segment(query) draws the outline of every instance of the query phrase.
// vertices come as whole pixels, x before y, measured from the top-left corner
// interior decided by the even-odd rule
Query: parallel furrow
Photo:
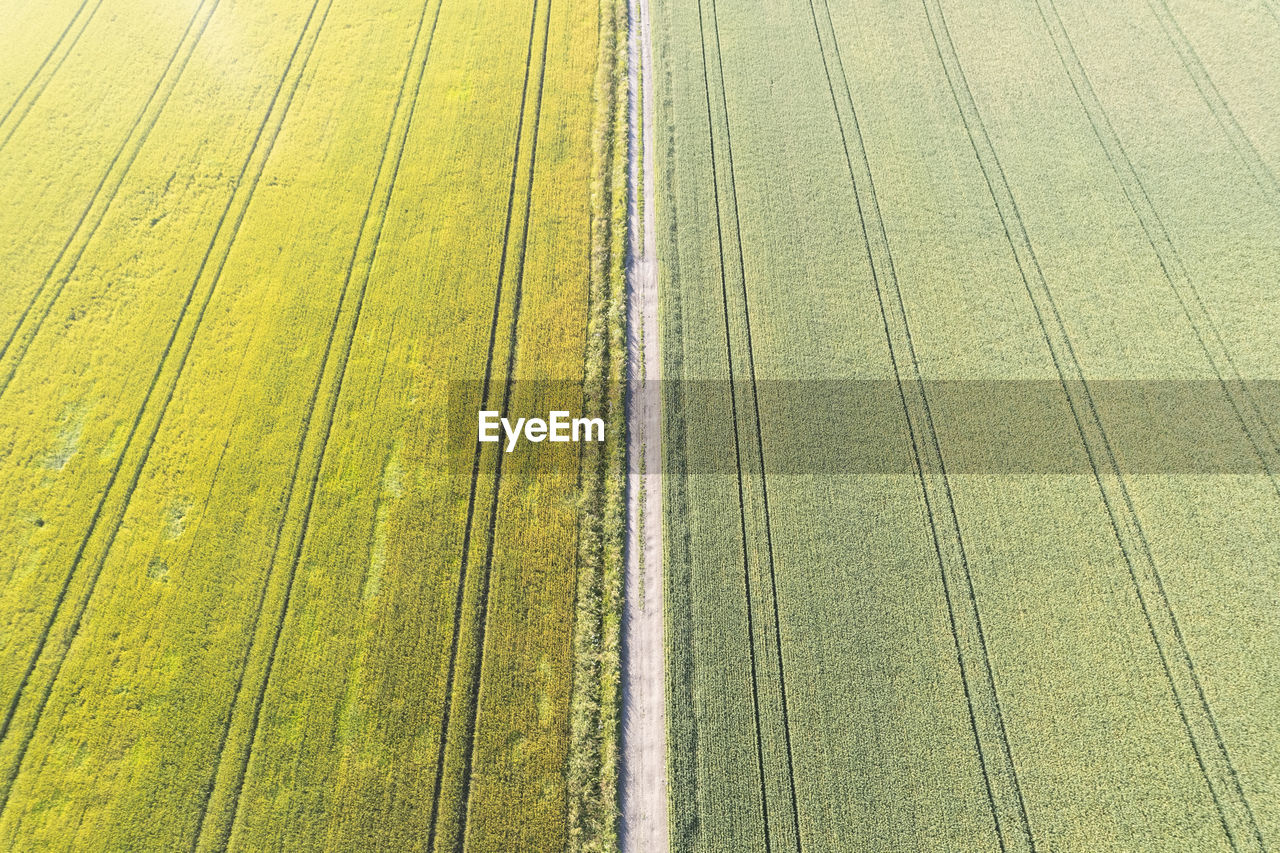
[[[183,35],[143,106],[114,155],[72,230],[22,312],[0,349],[0,398],[5,393],[32,342],[39,332],[115,199],[128,172],[156,124],[221,0],[202,0],[192,16]]]
[[[894,376],[910,435],[915,468],[920,481],[945,599],[972,731],[991,812],[1002,850],[1035,850],[1035,842],[1015,766],[950,483],[932,415],[877,196],[869,160],[827,2],[823,0],[821,17],[814,0],[810,0],[811,12],[863,230],[865,252],[871,270]],[[838,78],[842,84],[839,96],[833,81]]]
[[[102,5],[103,0],[96,0],[90,9],[90,0],[84,0],[51,48],[0,119],[0,151],[2,151],[70,54]],[[67,40],[74,27],[75,33]]]
[[[1182,259],[1094,89],[1090,77],[1082,64],[1053,0],[1034,0],[1078,99],[1136,217],[1141,225],[1166,279],[1179,302],[1197,340],[1210,363],[1222,389],[1265,471],[1280,495],[1280,466],[1275,457],[1280,444],[1259,403],[1240,373],[1234,359]]]
[[[313,27],[319,0],[315,0],[237,178],[236,189],[228,198],[144,397],[70,565],[20,683],[10,703],[0,733],[0,741],[7,741],[13,734],[13,724],[22,699],[44,654],[54,625],[67,598],[71,584],[105,515],[110,518],[84,593],[78,600],[68,629],[60,634],[51,676],[46,679],[31,719],[23,730],[16,760],[7,770],[0,799],[0,811],[5,806],[41,716],[73,642],[148,459],[229,254],[299,84],[325,16]],[[126,467],[132,469],[126,488],[117,498],[115,487]],[[141,445],[133,444],[147,419],[154,421]],[[152,401],[163,386],[163,398],[154,412],[150,412]],[[189,309],[203,289],[197,312],[192,316]],[[170,358],[176,347],[181,351],[175,363]],[[125,464],[132,453],[139,454],[130,466]],[[106,510],[109,502],[115,504],[111,511]]]
[[[427,851],[435,851],[437,843],[448,739],[454,712],[453,696],[463,618],[466,583],[470,568],[471,542],[474,530],[482,454],[481,447],[477,442],[473,455],[467,511],[464,525],[459,573],[455,593],[453,623],[445,685],[428,832]],[[533,64],[533,54],[540,0],[535,0],[531,13],[524,79],[516,132],[503,235],[480,398],[482,405],[488,404],[493,378],[494,361],[510,245],[511,226],[516,206],[517,181],[524,139],[525,121]],[[493,490],[494,509],[490,511],[490,524],[495,513],[500,481],[502,458],[499,454],[495,467]],[[492,529],[490,525],[486,564],[483,568],[486,600],[490,561],[492,556]],[[511,323],[510,336],[513,345],[509,358],[513,357],[518,308],[516,304]],[[505,381],[502,412],[509,401],[511,372],[509,367]],[[455,805],[455,815],[462,818],[467,808],[464,801]],[[520,250],[520,268],[523,273],[524,248],[522,235]],[[487,600],[479,618],[481,623],[487,613]],[[527,213],[523,236],[527,236]],[[458,838],[460,844],[463,839],[461,831]],[[533,171],[531,162],[530,183]]]
[[[215,772],[204,799],[193,848],[225,849],[236,822],[249,764],[256,745],[264,699],[270,683],[302,554],[305,548],[311,515],[350,355],[402,159],[413,121],[441,6],[438,0],[428,29],[429,0],[424,3],[381,152],[375,178],[349,262],[302,428],[283,513],[273,546],[271,563],[254,618],[253,640],[243,659],[232,708],[226,721]],[[266,596],[278,569],[277,559],[285,525],[291,514],[303,460],[312,432],[312,417],[324,387],[326,375],[331,377],[315,454],[307,464],[307,492],[301,512],[301,523],[290,552],[282,603],[271,624],[265,668],[253,697],[245,747],[238,756],[226,756],[230,730],[243,700],[246,676],[258,636]],[[216,790],[230,786],[226,816],[209,808]],[[416,75],[412,74],[419,45],[423,45]],[[227,766],[232,777],[219,786]],[[334,358],[340,327],[343,336]]]
[[[728,310],[727,275],[725,270],[723,224],[720,214],[721,204],[715,149],[715,125],[712,115],[705,29],[702,24],[703,16],[702,1],[698,0],[698,7],[704,83],[707,101],[707,117],[711,151],[711,173],[717,224],[717,243],[724,310],[725,337],[730,367],[730,401],[736,459],[741,460],[738,410],[736,387],[732,374],[732,348]],[[744,565],[743,574],[746,589],[748,645],[752,690],[752,709],[755,731],[755,739],[759,793],[763,815],[764,835],[766,852],[772,849],[769,830],[768,803],[764,771],[764,762],[759,709],[759,693],[755,647],[755,632],[751,604],[750,574],[746,565],[747,544],[745,532],[746,526],[740,463],[738,469],[738,496],[742,548]]]
[[[1192,45],[1164,0],[1148,0],[1148,4],[1177,53],[1186,71],[1240,158],[1249,170],[1254,180],[1273,202],[1280,206],[1280,182],[1262,159],[1252,142],[1239,124],[1229,106],[1216,87]]]
[[[722,300],[737,476],[739,514],[753,702],[757,756],[766,851],[778,846],[802,848],[791,739],[774,556],[752,342],[749,307],[733,159],[731,134],[716,2],[709,0],[712,35],[726,149],[717,157],[717,124],[714,116],[706,27],[701,1],[698,9],[711,153],[711,170],[716,212]],[[762,662],[757,660],[757,635],[767,649],[771,628],[775,657],[768,665],[776,665],[785,763],[787,807],[783,814],[771,813],[760,690]],[[767,564],[769,588],[753,593],[751,555],[754,551],[748,516],[755,516],[751,478],[753,472],[760,480],[760,523],[766,544],[760,558]],[[740,296],[744,337],[737,357],[746,361],[746,383],[735,380],[736,366],[728,279],[737,278],[733,302]],[[732,276],[725,262],[726,243],[724,207],[730,211],[737,265]],[[755,598],[764,596],[771,617],[761,631],[756,624]],[[754,420],[753,428],[743,429],[739,420]],[[750,396],[750,404],[740,404],[739,395]],[[724,168],[726,181],[720,181],[720,168]],[[749,433],[745,443],[741,433]]]
[[[1127,488],[1060,313],[1045,278],[1019,210],[963,72],[939,0],[922,0],[940,61],[995,206],[1059,377],[1106,509],[1116,541],[1122,553],[1178,713],[1229,842],[1236,851],[1263,851],[1265,845],[1203,690]]]
[[[735,239],[740,277],[745,345],[755,437],[753,462],[759,472],[764,532],[766,543],[765,555],[769,577],[769,608],[771,612],[782,716],[788,788],[797,851],[802,850],[802,842],[795,785],[795,772],[790,728],[789,711],[777,593],[776,568],[759,402],[757,391],[751,321],[742,243],[734,166],[732,141],[717,14],[715,0],[710,0],[716,47],[716,60],[720,81],[721,106],[724,114],[726,143],[725,158],[729,178],[728,195],[733,207]]]
[[[462,794],[458,806],[460,810],[457,824],[460,828],[456,850],[461,851],[465,843],[470,813],[470,801],[475,749],[478,739],[478,717],[480,713],[489,612],[488,603],[496,534],[502,467],[505,454],[499,454],[495,465],[494,485],[490,507],[480,604],[479,632],[476,641],[479,651],[475,658],[477,665],[471,676],[469,695],[475,696],[466,730],[469,734],[466,740]],[[532,197],[537,161],[538,134],[542,107],[550,29],[551,0],[547,0],[536,100],[534,110],[528,181],[525,190],[524,217],[516,264],[512,314],[509,333],[506,379],[500,412],[509,412],[515,374],[518,328],[523,290],[526,253],[532,204]]]

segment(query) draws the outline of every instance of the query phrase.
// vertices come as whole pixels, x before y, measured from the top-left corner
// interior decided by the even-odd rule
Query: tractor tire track
[[[1262,159],[1252,142],[1240,126],[1229,106],[1216,87],[1192,45],[1164,0],[1148,0],[1148,5],[1179,57],[1185,69],[1231,144],[1257,184],[1276,205],[1280,206],[1280,182]]]
[[[750,326],[749,303],[747,291],[723,64],[715,0],[708,0],[719,83],[720,107],[724,114],[725,148],[723,159],[716,156],[717,125],[713,115],[706,27],[702,4],[699,0],[699,21],[711,154],[713,193],[715,201],[726,343],[737,477],[743,570],[757,755],[764,834],[766,850],[773,851],[778,821],[782,824],[783,845],[789,835],[798,853],[802,850],[783,656],[768,498]],[[763,729],[760,710],[759,667],[756,652],[757,630],[751,579],[747,510],[748,485],[743,472],[745,455],[739,422],[740,412],[738,383],[734,379],[733,325],[730,319],[728,273],[724,260],[725,250],[724,218],[721,212],[722,191],[718,163],[723,163],[728,181],[723,194],[732,213],[738,267],[736,271],[741,294],[749,392],[754,423],[755,446],[744,466],[759,472],[762,505],[761,509],[770,583],[768,605],[772,613],[772,626],[778,676],[787,791],[789,796],[789,814],[780,820],[776,812],[772,822],[770,816]],[[762,641],[767,647],[769,638],[766,632],[761,632]]]
[[[240,204],[193,322],[188,327],[179,357],[152,425],[122,496],[83,595],[78,602],[67,633],[60,646],[52,674],[43,689],[30,725],[23,733],[15,765],[7,772],[0,791],[0,813],[5,806],[38,724],[78,631],[155,441],[230,252],[299,83],[323,23],[323,15],[278,113],[275,108],[290,76],[320,0],[314,3],[262,120],[236,182],[236,189],[229,197],[156,367],[147,391],[74,556],[17,690],[12,697],[0,730],[0,742],[7,740],[22,698],[41,659],[55,623],[120,476],[166,368],[195,298],[233,207],[239,197]],[[262,143],[273,113],[278,119],[266,143]],[[243,178],[257,159],[257,168],[247,185]],[[238,194],[240,187],[249,187],[243,195]]]
[[[1149,194],[1096,93],[1053,0],[1035,0],[1038,12],[1047,29],[1075,93],[1161,268],[1214,372],[1215,376],[1272,484],[1280,495],[1280,466],[1275,461],[1277,438],[1260,405],[1243,378],[1221,333],[1170,237]]]
[[[0,379],[0,398],[4,395],[33,341],[41,329],[105,217],[128,173],[168,102],[221,0],[201,0],[160,77],[114,155],[73,229],[19,317],[18,322],[0,347],[0,367],[12,353],[12,361]],[[31,329],[18,338],[27,322],[51,284],[54,290],[34,320]],[[64,270],[59,270],[70,251],[71,257]],[[108,183],[112,184],[103,199],[103,193]]]
[[[475,657],[476,667],[472,675],[468,694],[475,697],[465,732],[469,732],[463,760],[464,771],[457,824],[460,832],[455,850],[460,853],[464,847],[469,828],[471,781],[474,770],[474,756],[478,735],[478,721],[481,705],[489,610],[488,603],[496,534],[496,526],[499,503],[502,465],[505,454],[497,455],[492,498],[490,503],[482,588],[479,605],[481,615],[476,645],[479,650]],[[534,182],[536,172],[539,131],[549,44],[551,10],[553,0],[546,0],[546,8],[534,119],[523,223],[515,275],[515,287],[509,336],[505,384],[501,412],[509,412],[516,363],[517,340]]]
[[[243,754],[236,758],[226,822],[215,829],[210,823],[210,807],[221,771],[227,761],[226,749],[230,731],[243,695],[244,680],[252,657],[253,640],[243,660],[232,707],[228,713],[214,773],[202,805],[193,848],[200,848],[205,838],[214,849],[226,848],[237,820],[247,772],[257,740],[263,703],[270,683],[308,530],[349,358],[402,160],[413,122],[442,2],[437,0],[429,31],[426,23],[430,0],[424,3],[380,155],[379,164],[344,277],[343,286],[305,416],[281,521],[278,526],[268,576],[264,583],[250,636],[256,641],[265,602],[277,564],[276,560],[293,500],[314,414],[327,374],[332,373],[315,460],[308,467],[308,490],[297,535],[292,549],[279,614],[275,617],[263,675],[255,694]],[[350,314],[336,361],[330,362],[344,313]],[[357,266],[361,266],[354,305],[349,312],[346,308]],[[414,57],[425,31],[426,37],[416,77],[412,75]],[[392,139],[406,101],[402,130],[392,155]]]
[[[481,454],[478,443],[473,458],[467,511],[462,542],[460,569],[455,595],[453,627],[445,687],[428,835],[427,851],[434,851],[443,781],[446,747],[453,709],[452,701],[467,575],[470,567],[470,547],[478,489]],[[514,211],[515,193],[529,76],[537,17],[537,0],[535,2],[531,17],[530,33],[526,59],[526,71],[519,116],[503,237],[485,367],[480,398],[482,405],[489,399],[494,354],[508,251],[511,222]]]
[[[475,507],[479,496],[481,450],[478,442],[471,460],[471,483],[462,535],[462,555],[453,610],[453,631],[444,686],[444,707],[440,721],[426,850],[433,853],[439,844],[445,769],[449,739],[454,720],[453,692],[456,681],[467,577],[471,569],[471,539],[475,532]],[[479,690],[484,667],[484,642],[489,616],[489,582],[493,567],[494,532],[497,516],[503,457],[500,451],[494,465],[493,492],[486,529],[485,553],[474,635],[475,658],[467,677],[469,705],[463,712],[469,717],[463,729],[462,794],[453,810],[458,833],[453,846],[460,851],[465,844],[471,785],[472,758],[475,752],[476,721],[480,711]],[[507,193],[507,211],[502,234],[502,253],[499,258],[483,380],[480,390],[481,406],[488,401],[493,382],[494,353],[497,349],[498,325],[511,242],[511,227],[516,208],[517,181],[525,139],[525,126],[541,0],[534,0],[529,18],[529,40],[525,52],[525,77],[521,87],[520,108]],[[524,284],[525,260],[536,160],[550,26],[550,0],[545,0],[545,23],[535,106],[524,220],[518,250],[515,294],[512,299],[511,327],[508,336],[507,373],[503,380],[502,413],[506,414],[511,398],[521,295]]]
[[[876,193],[873,176],[827,0],[822,0],[823,14],[820,20],[815,0],[809,0],[812,17],[862,227],[867,261],[870,267],[895,380],[911,442],[914,464],[920,484],[941,581],[974,744],[1000,849],[1035,851],[1036,845],[1016,769],[951,486],[935,425]],[[837,75],[842,83],[843,104],[833,82]],[[834,70],[825,45],[829,44],[835,61]]]
[[[1045,278],[1019,210],[963,72],[939,0],[922,0],[937,53],[1019,270],[1074,419],[1118,545],[1123,557],[1176,708],[1227,839],[1235,851],[1265,851],[1261,835],[1219,732],[1133,504],[1064,323]]]
[[[733,158],[731,131],[716,7],[716,0],[710,0],[716,47],[716,59],[720,80],[721,104],[725,116],[726,160],[730,182],[729,191],[734,213],[734,229],[742,297],[745,346],[755,431],[755,458],[751,461],[759,465],[762,506],[770,588],[770,606],[772,617],[776,658],[779,674],[779,688],[791,810],[797,851],[803,850],[795,784],[795,774],[789,717],[789,711],[777,593],[776,566],[769,501],[760,412],[757,390],[748,293],[745,277],[745,269]]]
[[[68,57],[74,50],[80,38],[88,27],[102,4],[103,0],[97,0],[62,53],[29,100],[9,125],[9,120],[32,87],[41,76],[45,69],[66,40],[68,35],[89,5],[90,0],[84,0],[51,48],[0,119],[0,130],[4,135],[0,142],[0,151],[2,151]]]
[[[730,361],[730,396],[735,452],[735,458],[740,460],[741,456],[736,389],[732,377],[732,349],[728,309],[727,276],[724,260],[725,252],[717,165],[715,151],[715,123],[712,116],[705,29],[703,25],[702,0],[698,0],[699,25],[707,109],[708,130],[711,155],[711,172],[718,237],[717,241],[722,289],[726,343]],[[752,689],[752,709],[755,731],[757,770],[759,782],[759,793],[763,816],[764,839],[766,852],[772,850],[769,828],[768,808],[759,707],[759,694],[755,648],[755,634],[751,603],[750,576],[746,569],[747,550],[745,513],[740,465],[738,476],[738,498],[746,593],[747,609],[748,646]]]

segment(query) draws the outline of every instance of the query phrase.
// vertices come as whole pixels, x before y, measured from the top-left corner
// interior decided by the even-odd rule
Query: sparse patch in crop
[[[62,471],[79,449],[87,415],[87,406],[82,403],[74,403],[65,408],[59,420],[56,432],[48,449],[40,461],[42,466],[55,471]]]
[[[147,570],[147,576],[153,580],[168,582],[169,566],[165,560],[158,558],[154,558],[148,563]]]

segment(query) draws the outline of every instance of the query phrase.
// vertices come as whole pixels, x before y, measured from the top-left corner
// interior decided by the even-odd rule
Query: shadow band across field
[[[1068,402],[1067,388],[1090,393],[1121,473],[1128,475],[1270,475],[1277,470],[1276,453],[1245,430],[1231,399],[1243,395],[1263,401],[1280,418],[1280,381],[1156,380],[923,380],[912,386],[928,403],[940,444],[940,464],[948,474],[1001,475],[1090,475],[1094,472]],[[741,460],[752,473],[857,475],[917,473],[897,381],[887,380],[759,380],[753,384],[762,414],[762,453]],[[539,466],[577,465],[578,446],[570,441],[531,440],[517,427],[521,420],[548,419],[553,411],[571,420],[582,416],[582,387],[571,382],[521,381],[523,406],[496,412],[508,422],[491,430],[504,452],[536,456]],[[657,401],[665,392],[680,400],[687,416],[703,420],[724,409],[732,391],[727,380],[636,381],[630,389],[631,399]],[[458,476],[469,470],[477,442],[479,416],[471,381],[455,381],[451,387],[448,461]],[[740,463],[732,445],[705,441],[692,443],[684,460],[689,474],[735,474]],[[582,429],[578,439],[586,442],[589,430]]]

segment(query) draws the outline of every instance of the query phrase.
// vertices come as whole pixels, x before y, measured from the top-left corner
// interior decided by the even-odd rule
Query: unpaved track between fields
[[[660,376],[656,244],[654,153],[654,112],[651,44],[648,0],[632,0],[629,40],[629,144],[630,154],[628,298],[628,373],[632,383],[629,403],[626,567],[622,657],[622,731],[620,848],[628,853],[665,853],[669,849],[666,756],[664,600],[663,592],[661,407],[657,381]],[[643,184],[644,207],[641,211],[639,191]]]

